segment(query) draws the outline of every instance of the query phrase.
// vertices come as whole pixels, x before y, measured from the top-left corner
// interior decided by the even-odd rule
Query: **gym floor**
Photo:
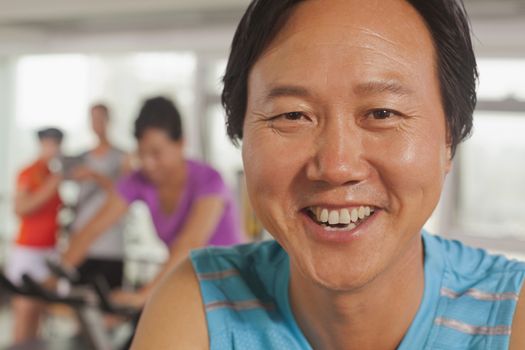
[[[73,314],[68,308],[59,306],[53,305],[48,310],[45,320],[42,324],[41,331],[43,340],[59,339],[66,340],[72,338],[76,333],[77,329]],[[12,318],[9,306],[10,300],[3,295],[0,295],[0,350],[7,348],[12,342]],[[59,350],[57,349],[53,346],[53,350]],[[14,350],[12,347],[10,350]]]

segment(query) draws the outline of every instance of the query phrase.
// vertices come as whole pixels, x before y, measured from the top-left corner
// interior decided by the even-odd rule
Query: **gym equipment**
[[[0,272],[0,289],[3,289],[13,295],[19,295],[40,300],[51,303],[58,303],[70,306],[74,311],[80,326],[80,337],[69,340],[44,341],[40,340],[10,347],[5,350],[67,349],[82,350],[80,349],[107,350],[119,349],[130,344],[128,340],[123,344],[115,344],[104,326],[103,314],[117,315],[131,322],[135,326],[141,311],[130,307],[116,305],[109,299],[109,289],[103,278],[97,277],[91,285],[73,287],[69,293],[63,295],[45,288],[35,281],[29,275],[23,275],[23,284],[19,286],[13,284]],[[56,270],[60,268],[55,265]]]

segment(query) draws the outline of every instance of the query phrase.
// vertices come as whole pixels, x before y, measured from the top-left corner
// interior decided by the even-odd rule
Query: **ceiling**
[[[20,31],[25,32],[32,31],[49,32],[68,32],[72,33],[91,32],[104,32],[132,30],[151,30],[231,23],[237,20],[249,1],[244,0],[102,0],[0,0],[0,30]]]
[[[21,20],[52,20],[68,18],[84,18],[102,15],[129,14],[143,14],[160,13],[165,11],[172,12],[186,12],[213,11],[244,7],[250,2],[246,0],[132,0],[88,0],[19,0],[15,1],[9,0],[0,0],[0,22],[16,21]]]
[[[487,20],[499,18],[518,18],[525,19],[525,0],[464,0],[466,6],[469,14],[474,20]]]
[[[224,27],[232,28],[239,19],[250,0],[14,0],[0,0],[0,47],[16,43],[18,47],[38,41],[52,40],[56,37],[67,37],[71,38],[131,32],[140,33],[184,30]],[[525,33],[525,0],[465,0],[479,42],[492,47],[511,46],[520,37],[519,33]]]

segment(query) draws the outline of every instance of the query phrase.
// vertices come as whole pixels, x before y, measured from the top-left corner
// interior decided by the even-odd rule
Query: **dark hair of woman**
[[[37,131],[37,136],[39,140],[48,139],[52,139],[56,141],[57,143],[61,143],[63,139],[64,135],[63,133],[60,129],[52,127],[48,127],[48,128],[41,129]]]
[[[140,140],[147,129],[159,129],[164,131],[167,133],[171,140],[176,141],[181,140],[183,135],[181,118],[180,114],[173,101],[164,97],[158,96],[146,100],[143,105],[135,122],[135,126],[134,135],[137,140]]]
[[[443,106],[446,118],[448,137],[453,156],[458,144],[467,138],[472,133],[473,113],[476,103],[477,67],[470,36],[470,26],[463,3],[458,0],[407,0],[418,12],[428,27],[433,39],[436,52],[436,60]],[[226,111],[227,119],[227,133],[234,143],[241,139],[247,100],[247,81],[251,69],[260,56],[284,25],[294,7],[304,0],[254,0],[241,20],[234,37],[223,82],[222,103]]]

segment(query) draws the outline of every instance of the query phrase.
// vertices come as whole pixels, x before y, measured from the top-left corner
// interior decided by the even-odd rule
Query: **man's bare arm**
[[[168,349],[186,349],[205,350],[209,349],[209,344],[205,313],[201,299],[199,284],[190,260],[186,260],[165,277],[147,303],[139,324],[131,350]]]
[[[522,287],[518,303],[513,320],[511,338],[509,350],[520,350],[525,349],[525,288]]]

